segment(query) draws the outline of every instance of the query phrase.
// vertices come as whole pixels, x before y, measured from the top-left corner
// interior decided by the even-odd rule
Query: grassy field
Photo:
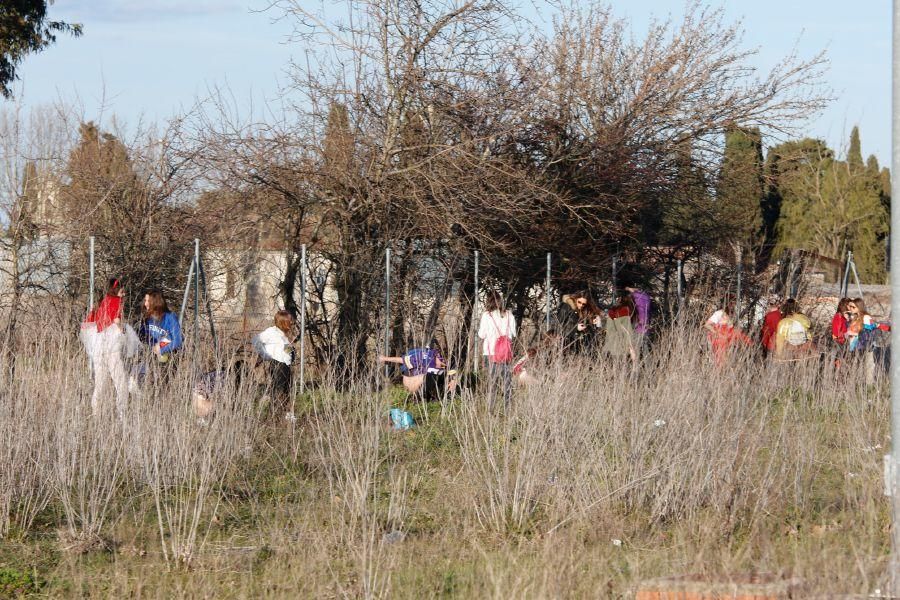
[[[491,413],[477,390],[443,403],[407,405],[418,425],[409,432],[391,432],[386,412],[406,401],[401,389],[380,389],[374,377],[361,377],[351,389],[338,391],[328,384],[297,398],[297,423],[265,418],[252,383],[229,389],[209,425],[196,424],[188,400],[191,383],[188,367],[164,387],[151,382],[122,421],[111,407],[98,416],[89,412],[90,378],[78,347],[47,343],[8,361],[0,383],[0,596],[169,598],[322,597],[462,598],[631,597],[641,581],[664,575],[768,572],[804,578],[808,595],[836,593],[868,594],[884,586],[889,548],[889,505],[882,493],[882,456],[889,448],[888,382],[867,386],[858,367],[847,363],[837,371],[814,360],[767,366],[742,356],[719,369],[701,351],[701,336],[693,330],[665,335],[637,371],[622,363],[553,361],[539,370],[541,384],[516,390],[509,409]]]

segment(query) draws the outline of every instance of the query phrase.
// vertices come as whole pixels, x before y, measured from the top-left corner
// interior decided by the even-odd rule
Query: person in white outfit
[[[88,316],[82,327],[82,338],[89,355],[94,377],[94,388],[91,400],[91,407],[94,414],[98,413],[103,398],[109,394],[110,382],[115,390],[116,400],[116,407],[120,417],[124,415],[128,398],[128,379],[124,363],[124,356],[126,343],[125,330],[121,321],[122,315],[122,300],[125,294],[125,289],[118,278],[112,278],[106,295],[99,304]]]
[[[479,325],[478,336],[482,341],[482,353],[488,365],[489,381],[489,404],[493,405],[497,386],[501,388],[504,400],[504,406],[508,405],[511,397],[511,364],[513,359],[512,346],[512,341],[516,336],[516,323],[514,315],[503,305],[499,293],[491,291],[485,299],[485,311],[481,317]]]
[[[254,337],[252,342],[255,350],[264,361],[269,378],[269,386],[275,400],[276,409],[285,413],[286,418],[292,418],[290,403],[291,380],[292,378],[291,367],[294,357],[293,345],[290,337],[294,324],[293,316],[285,310],[279,310],[274,317],[274,325],[264,330]]]

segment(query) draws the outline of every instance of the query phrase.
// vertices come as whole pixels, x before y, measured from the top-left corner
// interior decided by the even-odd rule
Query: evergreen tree
[[[847,159],[850,169],[855,171],[861,169],[863,165],[861,146],[859,130],[858,126],[854,126],[851,133],[850,142]]]
[[[69,33],[76,37],[81,35],[82,31],[81,25],[48,20],[47,15],[48,6],[54,0],[4,0],[0,5],[0,95],[9,99],[12,94],[11,85],[18,77],[17,68],[28,54],[40,52],[55,42],[57,33]]]
[[[744,259],[756,259],[761,247],[763,226],[762,207],[765,201],[763,170],[762,141],[759,129],[743,128],[735,126],[726,133],[724,157],[717,189],[717,201],[722,222],[733,234],[733,246],[736,254]]]
[[[673,178],[672,193],[664,203],[660,203],[660,226],[659,241],[668,246],[701,248],[709,246],[712,241],[719,239],[718,232],[721,228],[717,207],[710,195],[703,171],[694,161],[692,145],[689,141],[681,144],[675,153],[673,161]]]
[[[870,169],[851,167],[849,156],[847,161],[836,160],[832,151],[821,141],[807,139],[780,145],[770,151],[778,156],[779,170],[773,183],[781,197],[781,215],[777,225],[778,245],[775,252],[787,249],[805,249],[840,260],[847,249],[853,250],[861,278],[869,282],[880,282],[884,275],[882,241],[888,227],[888,215],[882,202],[880,176],[876,177]]]

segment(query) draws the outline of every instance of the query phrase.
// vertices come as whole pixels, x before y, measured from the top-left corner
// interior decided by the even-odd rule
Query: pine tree
[[[16,0],[11,2],[0,3],[0,95],[9,99],[12,95],[11,84],[18,79],[17,68],[27,55],[40,52],[56,42],[56,34],[67,33],[77,37],[82,34],[82,25],[49,20],[47,16],[48,4],[52,4],[52,0]]]
[[[782,201],[780,218],[777,225],[778,239],[777,251],[788,249],[805,249],[839,260],[848,249],[853,250],[861,278],[869,282],[883,281],[884,271],[882,242],[888,226],[888,217],[881,197],[879,176],[875,177],[870,169],[851,167],[849,154],[847,162],[836,160],[832,151],[821,141],[806,139],[781,145],[771,150],[780,156],[776,185]]]

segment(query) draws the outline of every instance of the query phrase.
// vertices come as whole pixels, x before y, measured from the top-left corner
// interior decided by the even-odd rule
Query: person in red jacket
[[[850,320],[848,315],[850,315],[849,306],[851,302],[851,298],[841,298],[838,304],[836,312],[832,320],[831,332],[833,341],[840,346],[845,346],[847,339],[847,334]]]
[[[775,336],[781,317],[781,312],[779,299],[775,296],[769,298],[768,309],[763,322],[760,341],[764,358],[774,352],[776,343]]]
[[[92,323],[96,324],[97,333],[100,333],[112,324],[120,325],[122,314],[122,299],[124,295],[124,288],[119,278],[110,278],[108,290],[105,296],[100,302],[97,307],[93,309],[86,319],[86,323]]]
[[[128,382],[123,359],[124,331],[121,321],[123,312],[123,299],[125,292],[124,286],[119,278],[110,278],[107,294],[89,315],[84,323],[96,326],[96,333],[92,334],[93,340],[90,346],[90,355],[94,378],[94,388],[91,400],[91,406],[95,415],[100,409],[101,402],[107,392],[110,381],[115,391],[116,405],[119,415],[123,417],[128,397]]]
[[[704,324],[711,353],[717,366],[722,366],[733,349],[741,344],[748,346],[752,346],[752,340],[738,328],[734,326],[730,315],[734,308],[729,304],[725,308],[717,310]]]

